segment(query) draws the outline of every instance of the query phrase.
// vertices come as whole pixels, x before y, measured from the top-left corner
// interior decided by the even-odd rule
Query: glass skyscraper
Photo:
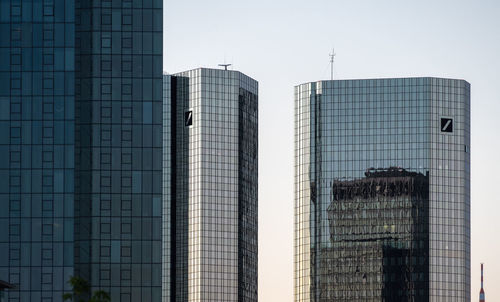
[[[163,150],[163,274],[162,281],[163,301],[257,301],[257,248],[258,148],[258,82],[239,72],[201,68],[169,76],[165,74],[163,84],[164,94],[163,113],[164,119]]]
[[[161,297],[161,270],[162,100],[162,0],[121,1],[101,0],[1,0],[0,5],[0,227],[0,278],[16,285],[19,290],[7,292],[7,301],[62,301],[62,293],[69,291],[68,276],[79,275],[88,280],[93,290],[101,289],[110,293],[112,301],[159,301]]]
[[[435,78],[401,78],[390,79],[321,81],[303,84],[295,87],[295,190],[294,297],[298,301],[470,301],[470,86],[466,81]]]

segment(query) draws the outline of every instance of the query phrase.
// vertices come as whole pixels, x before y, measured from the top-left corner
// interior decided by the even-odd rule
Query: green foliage
[[[91,302],[110,302],[110,295],[106,292],[102,290],[98,290],[93,293],[92,298],[88,301]]]
[[[93,292],[92,297],[89,299],[86,298],[90,295],[90,286],[88,282],[84,279],[80,277],[76,276],[72,276],[68,282],[72,288],[72,292],[63,294],[63,301],[82,302],[111,302],[110,296],[106,291],[100,290]]]

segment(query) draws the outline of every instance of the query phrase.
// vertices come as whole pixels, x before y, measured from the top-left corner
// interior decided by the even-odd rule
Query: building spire
[[[483,285],[483,263],[481,263],[481,283],[480,296],[479,301],[481,302],[485,302],[485,295]]]

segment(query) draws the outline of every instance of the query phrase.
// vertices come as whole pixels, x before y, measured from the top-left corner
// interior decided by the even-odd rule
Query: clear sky
[[[259,302],[293,301],[293,87],[297,84],[329,78],[329,54],[333,46],[337,54],[335,65],[336,79],[430,76],[466,79],[471,84],[472,122],[472,189],[471,210],[472,228],[471,291],[472,301],[479,301],[480,262],[485,262],[485,291],[487,301],[500,301],[500,277],[500,182],[500,15],[500,1],[385,0],[309,0],[305,1],[287,0],[165,0],[164,5],[164,71],[172,73],[199,67],[217,68],[217,63],[230,63],[238,70],[259,81]]]

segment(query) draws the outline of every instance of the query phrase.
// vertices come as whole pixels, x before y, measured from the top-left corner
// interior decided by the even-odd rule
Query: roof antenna
[[[225,68],[225,70],[229,70],[226,68],[229,68],[227,67],[233,65],[231,64],[219,64],[217,65]]]
[[[485,302],[485,295],[483,285],[483,263],[481,263],[481,281],[480,296],[480,300],[478,301],[482,302]]]
[[[334,52],[334,47],[331,54],[329,54],[330,58],[331,70],[331,80],[334,80],[334,58],[336,55],[335,50]]]

